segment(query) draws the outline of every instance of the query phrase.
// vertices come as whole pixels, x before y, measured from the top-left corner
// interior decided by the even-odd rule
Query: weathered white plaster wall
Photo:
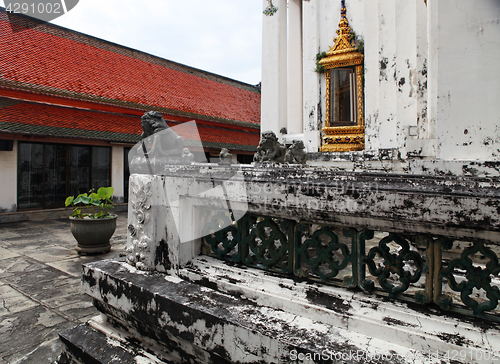
[[[437,150],[439,159],[498,159],[500,155],[500,75],[497,69],[500,62],[500,2],[496,0],[484,0],[476,1],[458,0],[444,1],[428,0],[429,19],[430,59],[429,64],[430,88],[432,107],[429,114],[435,126],[435,134],[438,139]]]
[[[302,0],[289,0],[288,9],[288,42],[287,81],[287,132],[290,134],[300,134],[303,132],[302,127],[302,117],[303,111],[302,90],[303,86],[302,73],[303,66],[302,61]]]
[[[427,11],[424,2],[399,2],[395,0],[374,1],[346,0],[347,18],[352,29],[364,43],[364,104],[365,108],[364,113],[366,129],[366,150],[397,149],[402,155],[406,155],[406,144],[409,134],[409,127],[412,126],[413,139],[427,137],[426,133],[415,130],[426,129],[426,77],[427,39],[425,35]],[[333,46],[340,17],[340,4],[322,1],[320,13],[326,15],[319,17],[320,51],[327,51]],[[320,74],[320,94],[324,95],[326,91],[324,77]],[[410,150],[420,147],[419,143],[412,142]],[[321,109],[325,111],[325,100],[321,97]],[[311,56],[305,54],[305,59]]]
[[[365,151],[350,153],[359,157],[367,153],[376,156],[389,152],[391,157],[401,160],[416,158],[436,160],[497,160],[500,156],[500,105],[500,85],[498,73],[494,71],[500,60],[500,3],[495,0],[482,0],[475,2],[464,0],[453,0],[442,2],[436,0],[420,1],[376,0],[346,0],[347,16],[351,28],[364,43],[364,85]],[[316,54],[333,46],[340,17],[340,2],[317,0],[302,3],[302,32],[303,140],[309,152],[318,151],[325,117],[325,76],[314,71]],[[282,95],[265,90],[271,83],[276,90],[278,82],[266,80],[266,75],[281,62],[282,68],[286,66],[285,58],[263,58],[263,102],[279,109]],[[264,40],[283,41],[284,28],[271,28],[264,26]],[[262,108],[262,130],[279,131],[269,113]],[[276,22],[285,12],[282,5],[274,17],[265,17],[265,22]]]
[[[320,32],[318,19],[319,17],[320,1],[313,1],[303,4],[303,51],[304,51],[302,76],[303,82],[303,121],[304,143],[308,152],[318,152],[320,145],[321,131],[323,123],[324,107],[321,103],[322,98],[321,85],[325,80],[315,71],[316,65],[315,59],[316,54],[320,52]]]
[[[12,151],[0,151],[0,172],[0,184],[2,187],[2,193],[0,193],[0,212],[13,212],[17,211],[17,167],[18,143],[14,141],[14,146]]]
[[[114,146],[113,145],[111,153],[111,184],[114,189],[114,197],[120,202],[124,202],[124,147]]]
[[[262,64],[265,65],[262,69],[261,117],[266,122],[262,124],[262,130],[273,130],[278,136],[280,129],[287,126],[287,95],[286,91],[287,87],[287,16],[286,12],[287,6],[287,0],[275,1],[275,5],[282,10],[271,16],[264,16],[263,23],[263,35]],[[267,7],[268,2],[263,0],[263,9]]]

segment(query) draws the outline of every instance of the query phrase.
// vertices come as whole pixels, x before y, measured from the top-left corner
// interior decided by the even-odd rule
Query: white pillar
[[[262,74],[261,109],[261,131],[273,130],[278,135],[281,128],[287,126],[287,36],[287,0],[275,0],[274,3],[279,9],[274,15],[270,16],[263,15]],[[264,8],[268,6],[267,0],[263,0]]]
[[[302,61],[303,63],[302,77],[303,85],[303,123],[304,143],[308,152],[318,152],[321,145],[320,140],[320,133],[323,126],[323,115],[321,105],[325,103],[322,99],[321,86],[321,82],[324,82],[324,75],[315,71],[316,66],[315,55],[321,51],[320,42],[321,33],[319,30],[319,9],[322,9],[317,0],[303,3],[303,31],[302,35],[303,57]]]
[[[428,100],[427,107],[427,115],[429,126],[427,134],[429,138],[437,138],[437,132],[436,125],[438,109],[437,101],[438,99],[437,95],[438,83],[438,49],[439,45],[438,28],[438,2],[428,0],[427,3],[428,24],[427,22],[428,46],[428,73],[427,94]]]
[[[302,60],[303,56],[302,47],[302,4],[303,0],[289,0],[288,19],[288,46],[287,103],[287,128],[288,134],[299,134],[303,133],[302,122],[303,108],[302,95],[303,91],[302,78]]]
[[[124,147],[114,146],[113,145],[111,153],[111,185],[114,189],[114,196],[118,202],[124,202]]]

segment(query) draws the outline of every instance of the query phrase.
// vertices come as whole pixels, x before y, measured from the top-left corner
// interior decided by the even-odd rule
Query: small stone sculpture
[[[143,141],[149,137],[154,136],[153,144],[148,153],[154,154],[157,156],[165,155],[170,155],[172,156],[181,154],[181,149],[184,144],[184,139],[169,128],[161,113],[154,111],[148,111],[141,118],[141,123],[143,130],[142,136]],[[161,138],[156,138],[157,136],[161,136]]]
[[[184,139],[172,130],[167,124],[161,113],[154,111],[148,111],[141,118],[141,123],[143,130],[142,139],[129,153],[129,164],[131,174],[137,173],[142,174],[163,174],[166,164],[178,164],[185,163],[181,157],[184,146]]]
[[[230,154],[228,149],[226,148],[222,148],[220,153],[219,156],[220,159],[219,164],[231,164],[232,162],[232,154]]]
[[[286,149],[284,145],[279,142],[274,132],[270,131],[267,131],[262,133],[260,142],[257,148],[257,150],[254,156],[254,162],[271,162],[282,163],[284,160]]]
[[[287,151],[284,159],[285,163],[296,164],[305,164],[307,159],[307,155],[305,151],[304,150],[305,148],[303,142],[298,140],[294,140],[292,144]]]
[[[188,148],[183,148],[182,153],[182,157],[183,161],[187,162],[188,163],[192,162],[194,160],[194,156],[190,151]]]

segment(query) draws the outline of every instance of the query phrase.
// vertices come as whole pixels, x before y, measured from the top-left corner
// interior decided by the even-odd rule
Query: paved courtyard
[[[117,229],[111,240],[112,247],[110,253],[91,256],[79,256],[75,249],[76,242],[71,234],[68,219],[17,222],[0,224],[0,364],[28,363],[41,364],[54,362],[62,348],[58,336],[59,332],[73,327],[98,314],[89,297],[82,293],[80,287],[80,273],[82,264],[92,261],[116,257],[126,246],[127,212],[118,212]]]

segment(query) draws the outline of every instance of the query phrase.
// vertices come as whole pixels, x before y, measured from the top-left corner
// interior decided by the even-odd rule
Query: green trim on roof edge
[[[5,122],[0,122],[0,132],[16,134],[41,136],[48,137],[57,137],[76,138],[98,140],[123,143],[131,143],[135,144],[141,140],[141,135],[112,132],[98,131],[45,126],[40,126],[28,124]],[[256,151],[256,146],[250,145],[243,145],[214,142],[206,142],[202,141],[202,146],[206,148],[226,148],[234,150],[249,151]],[[199,141],[184,140],[187,147],[199,145]]]

